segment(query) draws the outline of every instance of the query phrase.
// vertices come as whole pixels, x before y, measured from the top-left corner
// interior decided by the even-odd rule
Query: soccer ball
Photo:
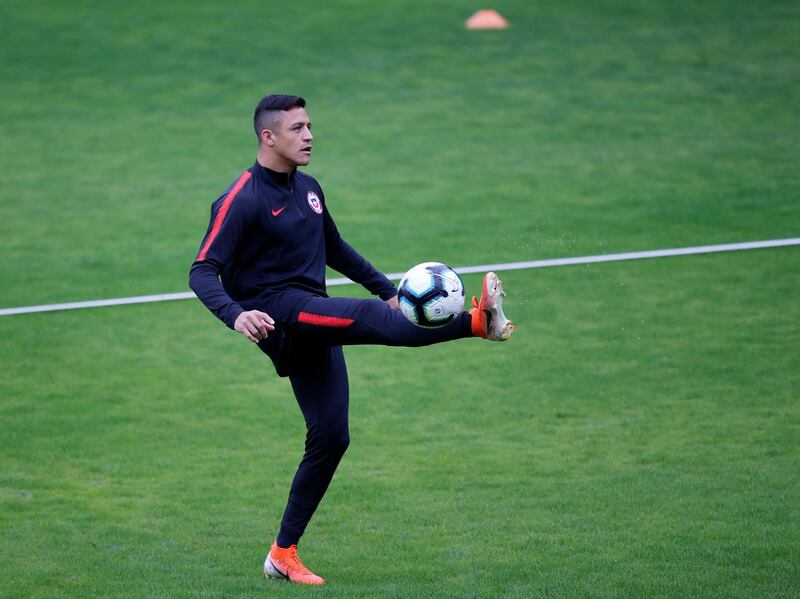
[[[455,271],[442,263],[426,262],[417,265],[410,269],[401,280],[398,291],[398,300],[402,313],[413,323],[422,327],[433,328],[443,326],[451,321],[463,310],[465,295],[463,283]]]

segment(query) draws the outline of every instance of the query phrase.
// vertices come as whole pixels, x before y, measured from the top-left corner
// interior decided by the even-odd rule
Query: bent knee
[[[349,447],[350,442],[349,431],[343,431],[329,436],[328,437],[325,442],[325,446],[329,453],[343,455]]]
[[[346,451],[349,446],[350,440],[348,430],[342,431],[329,431],[325,433],[311,436],[307,441],[307,454],[321,457],[326,456],[336,456],[341,457]]]

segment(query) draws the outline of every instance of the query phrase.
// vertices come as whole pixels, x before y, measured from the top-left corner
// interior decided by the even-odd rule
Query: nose
[[[304,141],[311,141],[314,139],[313,134],[312,134],[310,129],[306,128],[305,131]]]

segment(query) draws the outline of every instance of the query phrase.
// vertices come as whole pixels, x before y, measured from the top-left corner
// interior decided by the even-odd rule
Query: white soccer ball
[[[419,326],[430,328],[444,326],[462,312],[465,298],[464,286],[458,274],[448,266],[437,262],[426,262],[417,265],[410,269],[401,280],[398,290],[398,300],[402,313],[413,323]]]

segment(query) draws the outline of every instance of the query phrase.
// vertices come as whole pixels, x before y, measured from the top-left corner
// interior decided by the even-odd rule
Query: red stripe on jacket
[[[298,316],[298,322],[301,323],[314,325],[333,328],[345,328],[353,324],[356,321],[353,319],[338,317],[322,315],[301,311]]]
[[[205,260],[208,250],[216,237],[220,229],[232,203],[236,196],[242,188],[252,176],[251,172],[245,171],[240,177],[226,197],[221,206],[215,218],[210,232],[197,257],[197,261],[201,261]]]

